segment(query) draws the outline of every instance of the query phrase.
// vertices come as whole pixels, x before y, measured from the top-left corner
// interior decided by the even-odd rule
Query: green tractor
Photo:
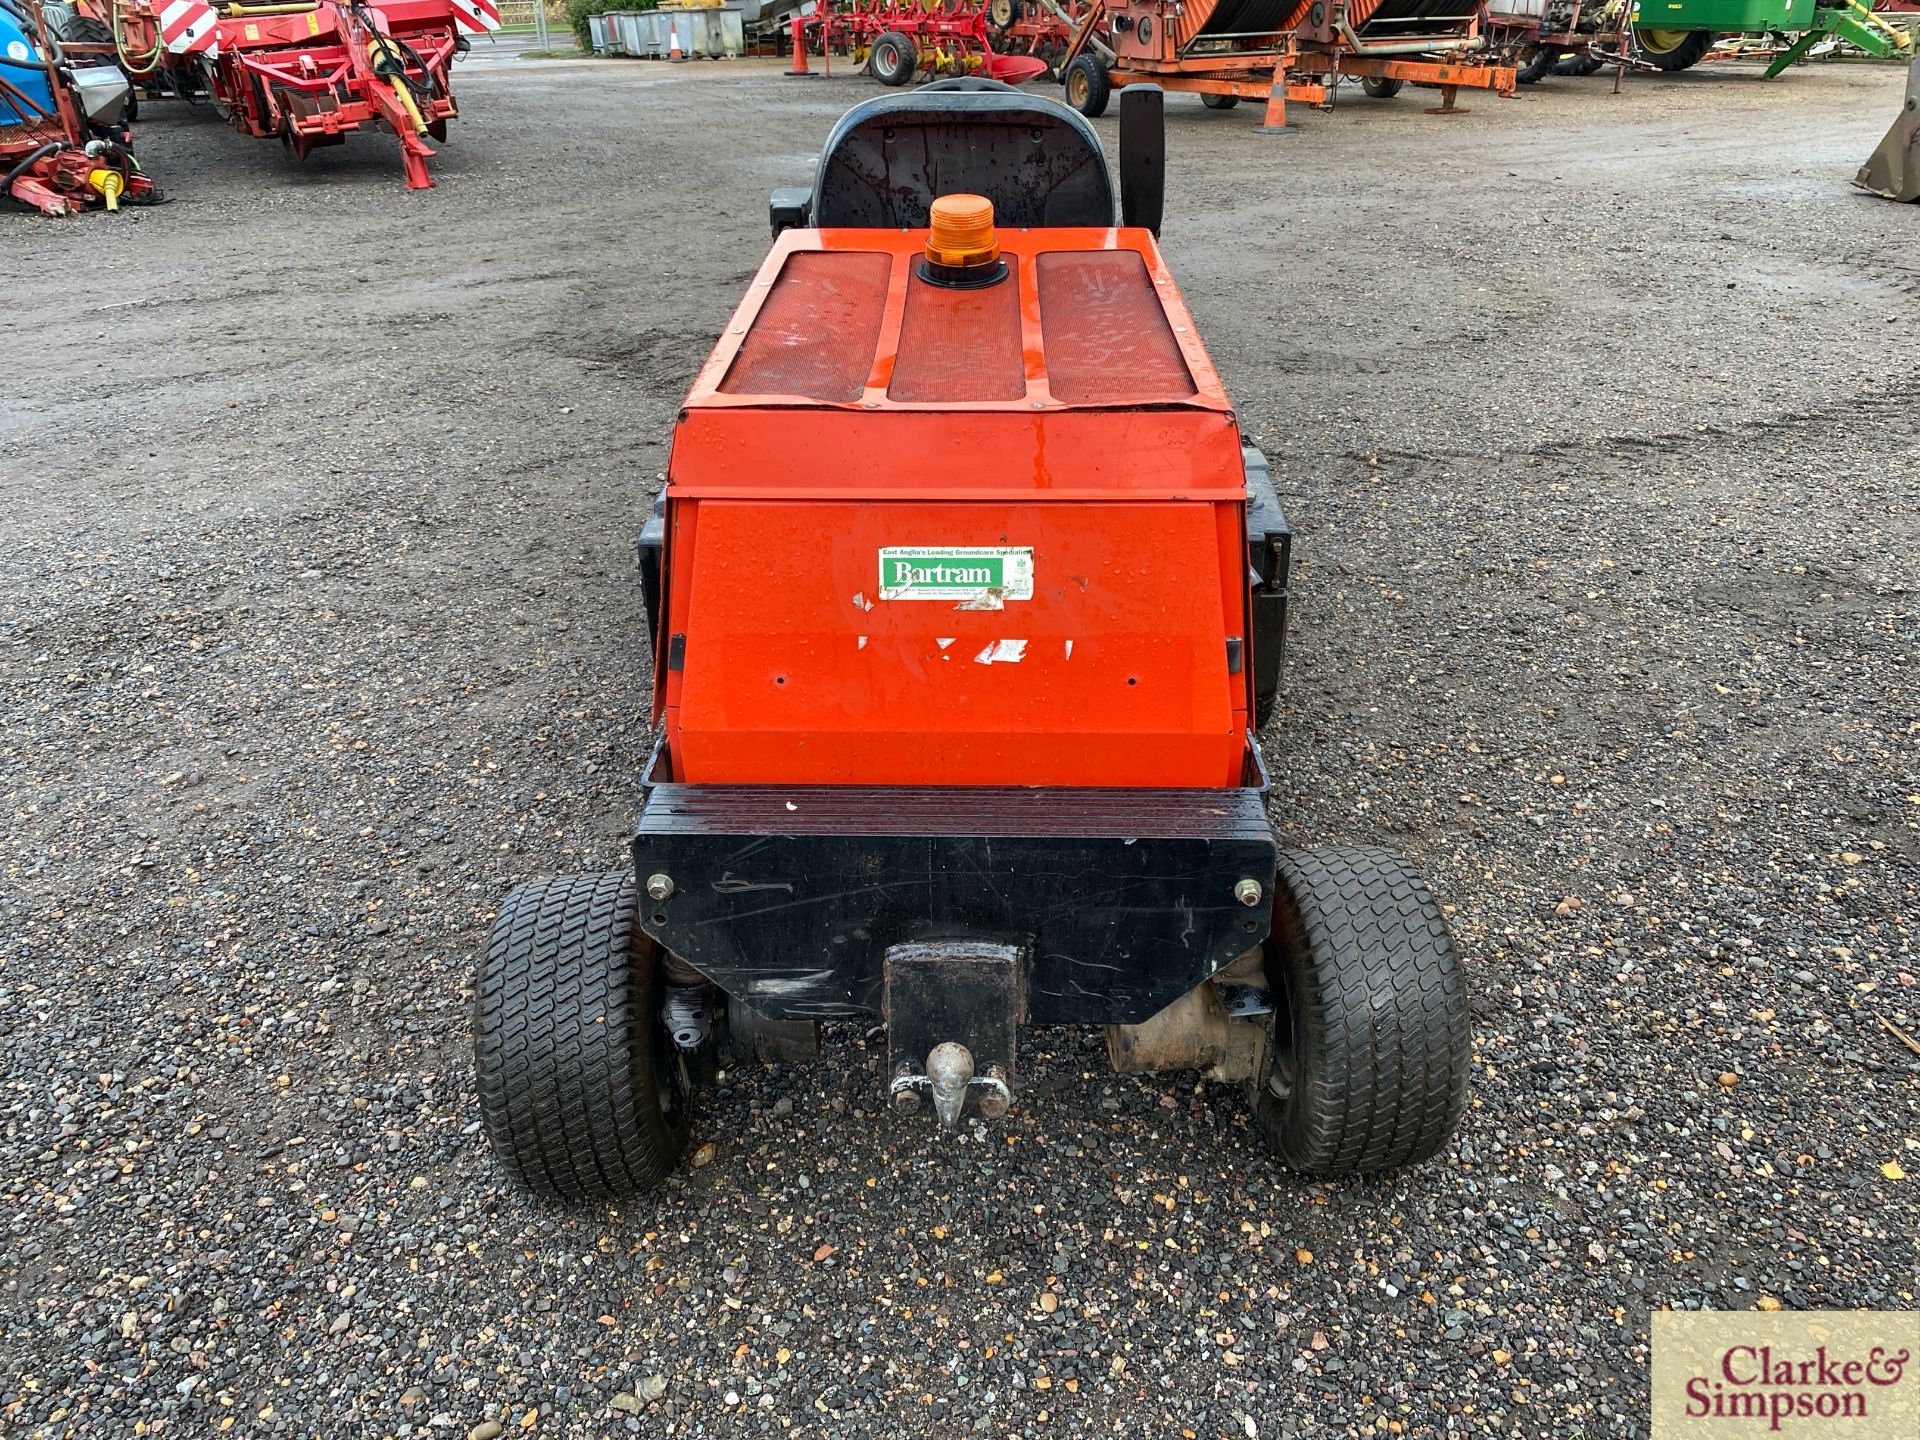
[[[1766,72],[1768,79],[1778,75],[1828,36],[1845,41],[1877,59],[1913,53],[1913,37],[1883,22],[1863,0],[1637,0],[1633,13],[1634,38],[1641,57],[1662,71],[1676,72],[1691,67],[1704,57],[1720,34],[1793,35],[1792,43],[1775,57]]]

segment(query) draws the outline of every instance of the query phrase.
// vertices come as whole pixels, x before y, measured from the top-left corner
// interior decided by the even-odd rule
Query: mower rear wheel
[[[1239,96],[1226,94],[1202,93],[1201,98],[1204,107],[1214,110],[1221,111],[1231,110],[1239,104]]]
[[[1369,98],[1382,99],[1389,99],[1398,94],[1403,87],[1404,82],[1396,78],[1368,76],[1362,79],[1362,90]]]
[[[1698,63],[1711,48],[1715,34],[1706,30],[1673,30],[1654,28],[1641,28],[1634,31],[1635,44],[1643,57],[1660,70],[1671,73],[1687,69]]]
[[[875,38],[869,53],[869,70],[879,82],[890,87],[896,87],[910,82],[919,68],[917,51],[911,38],[901,32],[886,32]]]
[[[1097,118],[1105,113],[1110,99],[1112,86],[1107,69],[1097,56],[1083,53],[1068,66],[1064,79],[1064,91],[1067,105],[1088,118]]]
[[[1430,1158],[1447,1144],[1464,1109],[1471,1051],[1466,985],[1439,907],[1409,863],[1385,850],[1358,847],[1285,852],[1280,859],[1273,934],[1266,948],[1266,975],[1273,1005],[1268,1042],[1247,1091],[1254,1118],[1285,1164],[1294,1169],[1323,1175],[1386,1170]]]
[[[474,987],[474,1057],[482,1120],[493,1149],[515,1177],[540,1194],[567,1201],[605,1201],[656,1187],[669,1175],[687,1144],[691,1108],[686,1073],[659,1022],[664,985],[658,952],[638,926],[633,876],[625,873],[568,875],[529,882],[509,894],[493,927]]]

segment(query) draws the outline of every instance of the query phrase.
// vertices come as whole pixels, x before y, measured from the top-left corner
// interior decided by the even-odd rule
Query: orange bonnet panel
[[[784,393],[825,401],[857,400],[861,395],[884,317],[890,258],[881,253],[815,252],[796,254],[788,260],[720,388],[730,394]]]
[[[666,596],[658,701],[677,779],[697,783],[1228,787],[1241,781],[1247,725],[1244,475],[1230,407],[1152,240],[1143,230],[1000,230],[1005,279],[957,288],[923,276],[927,231],[798,231],[782,236],[688,397],[675,437],[668,482]]]
[[[1046,253],[1038,259],[1038,286],[1048,374],[1053,394],[1060,400],[1139,404],[1188,400],[1197,392],[1141,255],[1128,251]]]

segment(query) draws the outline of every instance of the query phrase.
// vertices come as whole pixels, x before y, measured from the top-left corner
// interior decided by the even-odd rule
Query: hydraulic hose
[[[153,48],[142,56],[137,57],[129,53],[125,37],[125,28],[121,0],[111,0],[109,27],[117,58],[130,77],[152,75],[163,65],[165,56],[164,43],[155,24]]]
[[[0,195],[11,198],[13,185],[35,163],[49,154],[58,153],[70,148],[65,140],[48,141],[29,153],[9,171],[0,185]]]

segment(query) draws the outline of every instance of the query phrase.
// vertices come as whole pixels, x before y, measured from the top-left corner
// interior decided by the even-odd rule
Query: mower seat
[[[854,106],[836,124],[823,147],[811,191],[801,187],[775,189],[769,208],[772,233],[802,226],[860,228],[925,228],[933,199],[953,193],[977,193],[992,201],[997,222],[1008,227],[1108,227],[1115,222],[1115,194],[1102,147],[1089,121],[1063,105],[988,79],[965,78],[938,81],[906,94],[880,96]]]

